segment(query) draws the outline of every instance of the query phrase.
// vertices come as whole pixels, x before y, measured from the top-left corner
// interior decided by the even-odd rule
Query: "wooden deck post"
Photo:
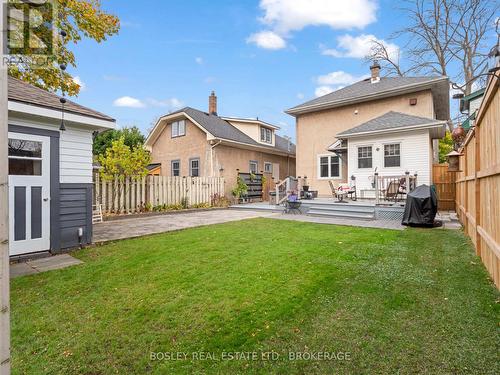
[[[375,183],[375,199],[377,206],[380,202],[379,181],[379,176],[378,172],[376,172],[374,173]]]

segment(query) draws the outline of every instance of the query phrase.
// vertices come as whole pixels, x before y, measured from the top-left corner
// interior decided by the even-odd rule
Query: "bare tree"
[[[487,55],[488,49],[485,43],[487,34],[494,29],[494,20],[500,7],[499,1],[493,0],[406,0],[405,5],[401,11],[408,15],[409,22],[407,26],[393,34],[390,39],[395,40],[406,40],[401,49],[404,57],[404,66],[388,52],[386,46],[382,43],[375,41],[368,59],[377,59],[384,67],[390,75],[406,75],[423,73],[449,76],[450,70],[459,72],[449,78],[453,87],[468,95],[472,90],[472,80],[484,71],[487,65]]]

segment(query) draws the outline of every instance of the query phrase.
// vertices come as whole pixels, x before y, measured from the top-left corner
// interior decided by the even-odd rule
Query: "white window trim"
[[[171,128],[171,138],[175,138],[185,136],[186,134],[186,124],[185,120],[179,120],[175,121],[170,124]],[[179,125],[182,121],[184,123],[183,130],[184,130],[182,134],[180,133],[174,135],[174,124],[176,124],[177,128],[177,132],[179,132]]]
[[[331,153],[329,154],[323,154],[317,155],[317,179],[320,180],[342,180],[343,178],[342,168],[343,166],[342,158],[339,157],[339,175],[338,177],[321,177],[321,158],[324,157],[333,157],[338,155],[336,155]],[[328,172],[329,176],[331,175],[331,161],[329,158],[328,168]]]
[[[180,177],[181,175],[181,160],[179,159],[173,159],[175,160],[171,160],[171,174],[169,174],[173,177]],[[173,165],[176,161],[177,162],[179,163],[179,176],[175,176],[174,174],[174,170]]]
[[[388,142],[382,143],[382,165],[384,169],[401,169],[403,164],[403,160],[402,143],[401,141],[395,141],[391,142]],[[399,154],[400,160],[400,165],[398,166],[390,167],[386,167],[385,164],[385,146],[388,145],[396,145],[394,144],[399,144],[400,148],[400,156]]]
[[[200,169],[201,164],[200,164],[201,162],[199,157],[194,157],[196,158],[190,158],[189,161],[189,176],[192,177],[201,177],[201,167]],[[192,163],[193,161],[197,161],[198,163],[198,167],[196,168],[198,171],[198,176],[192,176],[193,166],[192,168]]]
[[[259,165],[258,161],[254,160],[250,160],[249,163],[249,173],[253,173],[251,169],[251,165],[254,164],[256,165],[256,169],[257,169],[255,173],[258,174],[259,172],[259,170],[258,165]]]
[[[264,172],[267,173],[271,173],[272,175],[273,171],[273,163],[269,162],[264,162]],[[267,171],[266,169],[266,165],[270,165],[270,171]]]
[[[361,144],[355,146],[355,154],[356,170],[359,171],[365,171],[374,169],[375,159],[375,152],[374,147],[375,148],[374,144]],[[359,168],[359,148],[363,148],[364,147],[371,147],[372,151],[372,158],[371,156],[372,161],[372,165],[371,167],[363,168]]]
[[[272,144],[273,142],[273,130],[269,128],[262,126],[260,126],[259,134],[260,142],[263,143],[268,144]],[[262,139],[262,130],[264,130],[264,138],[265,138],[266,132],[269,131],[270,135],[270,140],[269,142],[265,139]]]

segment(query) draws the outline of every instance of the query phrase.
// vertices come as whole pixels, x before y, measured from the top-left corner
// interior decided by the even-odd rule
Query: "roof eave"
[[[277,148],[272,148],[264,146],[257,145],[240,142],[223,138],[217,137],[216,139],[222,142],[223,143],[227,143],[240,146],[240,148],[251,149],[257,149],[262,152],[264,152],[263,150],[268,153],[284,156],[287,156],[295,158],[296,154],[292,152],[288,152]]]
[[[448,77],[439,77],[424,83],[420,83],[402,86],[396,89],[392,89],[369,95],[360,96],[353,98],[338,101],[334,101],[306,106],[294,107],[285,111],[285,113],[293,116],[326,109],[335,108],[367,101],[400,95],[401,94],[431,89],[434,84],[443,81],[448,81]]]
[[[403,126],[396,128],[376,130],[344,134],[340,133],[335,136],[338,139],[345,139],[358,137],[375,135],[399,132],[410,130],[416,130],[436,128],[442,127],[446,127],[446,121],[442,121],[438,122],[418,125],[408,126]]]

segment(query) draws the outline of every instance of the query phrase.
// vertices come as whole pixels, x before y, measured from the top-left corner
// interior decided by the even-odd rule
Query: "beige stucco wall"
[[[327,196],[331,194],[327,179],[318,179],[318,155],[328,154],[327,148],[336,141],[335,135],[343,131],[361,124],[369,120],[382,115],[390,111],[395,111],[435,119],[431,90],[421,92],[352,105],[298,116],[296,120],[297,146],[297,176],[307,176],[311,190],[318,190],[320,195]],[[343,173],[343,178],[333,180],[336,185],[341,182],[347,182],[347,173]],[[417,105],[411,107],[408,101],[412,98],[417,98]]]
[[[269,145],[269,143],[261,142],[260,135],[260,131],[261,125],[257,123],[240,122],[231,119],[227,121],[231,123],[231,124],[247,135],[256,141],[265,145]],[[275,146],[275,132],[272,128],[272,141],[270,145]]]
[[[296,167],[294,158],[270,154],[261,152],[242,149],[225,145],[221,145],[216,147],[214,151],[216,163],[218,167],[224,169],[219,175],[225,178],[226,188],[226,195],[230,196],[232,190],[236,184],[238,169],[243,173],[249,173],[249,165],[251,160],[258,162],[258,168],[259,172],[264,170],[264,163],[269,162],[275,164],[279,164],[279,179],[281,180],[289,175],[294,176]],[[269,179],[273,176],[265,174]]]
[[[189,176],[189,160],[192,158],[200,158],[200,174],[207,177],[210,167],[210,161],[209,146],[207,140],[206,134],[195,125],[186,119],[186,136],[171,138],[171,124],[167,125],[151,148],[152,159],[152,163],[161,163],[161,175],[167,176],[171,176],[171,161],[176,160],[181,160],[181,176]]]
[[[188,120],[186,120],[186,136],[171,138],[171,124],[167,125],[151,148],[152,163],[161,163],[161,175],[171,176],[171,161],[180,159],[181,165],[181,176],[189,176],[189,159],[200,158],[200,176],[207,177],[211,175],[211,147],[204,132]],[[279,164],[279,171],[280,179],[285,178],[289,174],[295,177],[295,159],[263,152],[248,150],[221,144],[213,148],[214,166],[214,176],[225,177],[226,185],[226,193],[228,197],[236,184],[237,168],[242,172],[249,172],[249,161],[257,161],[259,171],[264,171],[264,162],[270,162],[274,164]]]

